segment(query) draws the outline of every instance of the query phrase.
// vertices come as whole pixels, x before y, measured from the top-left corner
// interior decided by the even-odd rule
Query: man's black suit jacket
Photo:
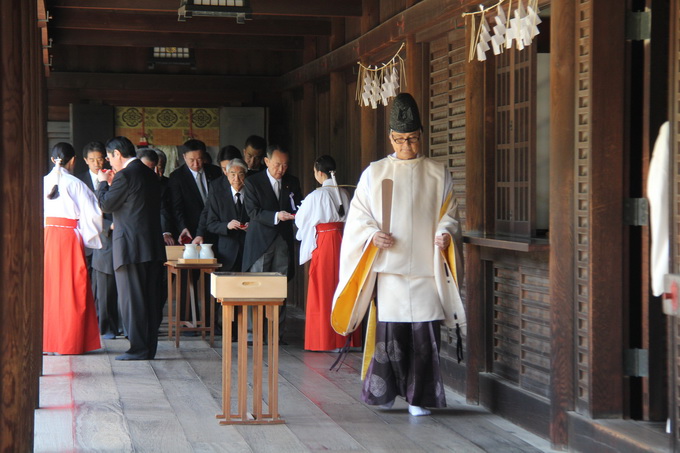
[[[134,158],[123,170],[116,173],[110,186],[105,182],[100,183],[97,191],[97,195],[102,211],[113,213],[114,230],[112,235],[113,259],[114,270],[124,265],[154,261],[164,261],[166,257],[160,222],[161,189],[159,180],[156,174],[139,160]]]
[[[271,245],[279,233],[287,243],[289,250],[289,256],[288,277],[291,278],[294,272],[294,238],[293,221],[285,221],[275,224],[275,215],[277,211],[297,212],[297,207],[301,202],[301,192],[299,180],[294,176],[286,174],[282,177],[281,193],[278,201],[268,176],[268,171],[264,170],[245,179],[245,206],[250,219],[250,223],[246,236],[243,261],[243,270],[247,271],[264,253]]]
[[[180,233],[187,227],[192,237],[196,237],[201,213],[205,207],[194,177],[189,167],[185,164],[176,169],[170,174],[169,181],[169,187],[172,204],[172,211],[176,230]],[[223,175],[220,168],[213,165],[204,165],[203,170],[208,184]]]
[[[235,229],[228,229],[227,224],[234,219],[239,220],[242,225],[250,221],[244,205],[241,215],[238,215],[230,184],[227,178],[223,176],[212,183],[208,197],[206,209],[206,225],[207,231],[218,236],[217,246],[215,250],[218,261],[223,264],[222,271],[242,271],[242,259],[246,235],[246,231]]]

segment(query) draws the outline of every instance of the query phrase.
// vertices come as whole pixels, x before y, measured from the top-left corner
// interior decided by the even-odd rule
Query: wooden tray
[[[190,259],[178,258],[177,261],[178,264],[214,264],[218,263],[216,258],[206,259]]]

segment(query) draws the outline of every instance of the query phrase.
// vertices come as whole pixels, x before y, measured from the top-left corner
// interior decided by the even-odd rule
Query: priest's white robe
[[[457,207],[452,194],[453,184],[448,170],[441,164],[421,156],[410,160],[400,160],[392,155],[372,164],[363,172],[350,206],[341,249],[340,280],[334,298],[332,324],[338,333],[347,335],[360,325],[373,294],[377,282],[378,320],[384,322],[423,322],[441,320],[445,326],[466,328],[466,319],[456,280],[462,283],[462,252],[461,229],[456,214]],[[391,249],[377,250],[371,241],[375,233],[382,230],[382,183],[383,179],[392,179],[394,183],[390,231],[395,241]],[[433,244],[435,235],[450,233],[452,240],[446,254]]]

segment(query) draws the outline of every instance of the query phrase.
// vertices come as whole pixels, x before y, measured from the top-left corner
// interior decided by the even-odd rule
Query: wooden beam
[[[484,64],[475,59],[465,65],[465,99],[466,121],[465,141],[466,149],[466,233],[485,233],[485,227],[485,141],[485,94],[486,90]],[[484,264],[482,260],[480,247],[468,244],[465,255],[466,285],[466,310],[468,324],[467,349],[465,359],[467,363],[466,370],[466,398],[469,403],[478,404],[480,396],[480,380],[479,373],[486,371],[485,338],[487,329],[484,322],[485,306],[485,286]],[[470,28],[466,32],[466,50],[474,39]]]
[[[549,260],[551,312],[550,313],[551,351],[550,408],[550,439],[553,446],[558,449],[568,444],[568,421],[567,412],[574,409],[574,230],[574,194],[575,80],[575,14],[575,6],[571,0],[555,0],[552,4],[552,21],[550,82],[551,93],[550,200],[550,236],[559,240],[551,241]]]
[[[328,36],[331,32],[331,24],[329,20],[321,19],[278,20],[272,19],[246,21],[246,24],[237,24],[234,18],[195,17],[183,22],[179,22],[176,15],[170,14],[158,15],[138,14],[128,11],[82,10],[73,9],[69,10],[61,9],[54,12],[49,26],[50,30],[65,28],[86,30],[138,32],[181,33],[203,33],[217,35],[249,35],[272,36]]]
[[[34,439],[34,414],[39,402],[38,396],[40,365],[42,360],[43,270],[43,239],[42,224],[43,208],[42,177],[47,166],[45,148],[44,91],[40,32],[36,24],[38,13],[38,2],[0,1],[0,63],[3,69],[0,73],[0,98],[3,104],[0,114],[0,147],[4,150],[24,150],[25,159],[17,159],[7,152],[0,154],[0,188],[4,196],[0,199],[0,230],[4,239],[0,242],[0,252],[5,258],[0,265],[2,284],[0,288],[0,403],[0,451],[33,451]]]
[[[140,32],[132,33],[121,31],[110,31],[106,33],[91,30],[57,29],[52,32],[53,45],[92,46],[135,47],[147,47],[166,46],[187,47],[193,49],[228,49],[251,50],[302,51],[304,42],[302,37],[286,36],[233,36],[226,39],[217,39],[213,36],[208,34],[189,33],[151,32]]]
[[[188,91],[198,92],[209,91],[221,91],[228,87],[238,87],[238,89],[246,91],[251,90],[278,91],[278,77],[251,77],[192,75],[168,75],[146,74],[110,73],[88,73],[54,72],[47,80],[49,90],[59,89],[96,90],[132,90],[173,91],[180,87]]]
[[[457,28],[463,21],[461,15],[463,8],[459,3],[448,0],[423,0],[413,6],[387,20],[378,26],[366,32],[362,36],[327,54],[283,76],[283,88],[288,89],[296,87],[308,81],[323,77],[331,71],[339,70],[354,64],[360,60],[368,60],[368,57],[405,40],[408,35],[417,33],[440,22],[450,21],[450,28]]]
[[[341,17],[359,17],[362,13],[362,0],[315,0],[311,2],[307,0],[288,0],[284,2],[280,0],[251,0],[250,4],[254,14],[259,15],[294,16]],[[54,10],[61,8],[100,10],[113,10],[145,12],[159,12],[176,13],[179,5],[179,1],[159,0],[55,0],[50,2],[50,8]]]

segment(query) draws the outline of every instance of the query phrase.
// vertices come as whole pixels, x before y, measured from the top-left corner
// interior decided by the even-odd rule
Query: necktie
[[[276,182],[276,196],[280,201],[281,187],[281,182],[282,181],[278,180]]]
[[[196,183],[197,183],[200,194],[203,201],[205,203],[207,197],[204,185],[203,186],[202,172],[198,172],[196,178]]]
[[[237,199],[236,204],[236,208],[237,216],[239,221],[242,221],[243,204],[241,200],[241,193],[237,192],[236,195]]]

